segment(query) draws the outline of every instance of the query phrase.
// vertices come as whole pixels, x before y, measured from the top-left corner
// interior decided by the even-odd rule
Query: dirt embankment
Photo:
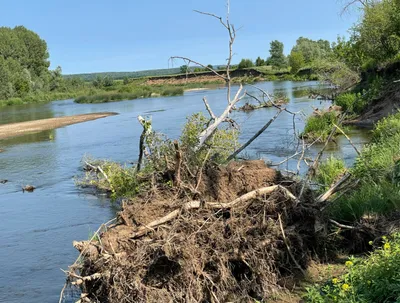
[[[204,83],[208,82],[217,83],[225,83],[224,79],[223,79],[212,72],[203,72],[199,73],[194,73],[166,76],[153,77],[149,78],[146,82],[147,85],[164,85],[162,84],[176,85],[194,83]],[[230,74],[231,78],[248,77],[259,77],[264,74],[254,69],[237,69],[231,71]],[[217,73],[222,76],[226,76],[226,71],[218,71]]]
[[[70,116],[60,117],[37,120],[10,124],[0,125],[0,139],[3,139],[20,136],[27,134],[32,133],[53,129],[70,125],[98,119],[110,116],[117,115],[117,113],[109,112],[102,112],[100,113],[85,114]]]
[[[222,84],[226,82],[221,78],[215,75],[200,75],[196,77],[181,78],[171,77],[160,78],[152,79],[154,78],[149,79],[146,81],[146,85],[167,85],[165,84],[174,85],[181,85],[195,83],[205,83],[209,82],[216,83],[220,83]]]
[[[346,121],[346,124],[356,125],[362,127],[371,127],[381,119],[399,111],[400,107],[400,62],[396,62],[384,68],[375,70],[370,70],[362,74],[362,81],[360,84],[360,89],[370,89],[370,82],[377,78],[382,79],[385,83],[377,97],[373,100],[370,103],[364,110],[362,114],[356,119],[350,121]]]
[[[356,125],[362,127],[373,127],[373,125],[381,119],[395,113],[399,111],[400,107],[400,82],[394,82],[389,85],[385,87],[380,97],[373,101],[366,109],[357,119],[345,122],[348,124]]]

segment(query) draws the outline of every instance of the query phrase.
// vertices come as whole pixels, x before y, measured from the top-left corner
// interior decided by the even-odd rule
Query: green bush
[[[101,167],[104,173],[97,171],[98,172],[89,171],[83,179],[78,181],[78,184],[85,185],[95,186],[97,189],[109,192],[112,199],[123,197],[127,198],[132,197],[139,192],[139,186],[138,175],[135,168],[122,166],[118,163],[110,161],[103,160],[99,161],[88,161],[97,167]]]
[[[398,114],[388,117],[379,122],[373,132],[373,139],[371,143],[363,149],[360,156],[356,160],[354,167],[350,170],[352,175],[355,180],[360,180],[360,186],[342,197],[334,203],[330,210],[333,216],[337,219],[351,222],[356,221],[366,214],[387,214],[400,208],[400,112]]]
[[[352,93],[346,93],[339,95],[335,100],[335,104],[342,107],[343,111],[347,111],[351,113],[352,113],[354,109],[354,105],[357,99],[357,98],[356,94]]]
[[[254,64],[252,60],[250,59],[242,59],[239,64],[238,67],[239,69],[248,68],[254,67]]]
[[[399,112],[394,115],[385,118],[381,120],[377,123],[373,132],[373,139],[376,143],[377,142],[388,139],[395,135],[400,134],[400,112]]]
[[[334,122],[337,125],[338,121],[337,113],[333,112],[324,112],[319,115],[313,115],[308,118],[304,129],[300,137],[307,139],[309,141],[313,141],[318,139],[323,142],[327,139],[332,130]]]
[[[187,118],[187,122],[184,127],[180,138],[181,144],[186,153],[191,164],[198,165],[202,163],[207,156],[208,151],[195,151],[193,147],[197,146],[200,133],[206,129],[209,119],[205,117],[203,113],[196,113]],[[238,131],[228,128],[221,127],[215,131],[213,135],[206,144],[210,147],[209,150],[208,159],[212,159],[216,162],[220,163],[227,159],[238,147]]]
[[[320,164],[317,171],[315,176],[315,180],[321,185],[322,185],[322,189],[326,189],[330,187],[338,178],[340,175],[344,173],[346,169],[344,161],[342,159],[338,159],[332,156],[331,156],[324,162]]]
[[[386,236],[382,238],[383,243],[383,247],[376,250],[365,259],[356,259],[352,258],[346,262],[346,273],[339,277],[334,277],[324,285],[316,285],[307,289],[305,297],[306,302],[315,303],[329,303],[333,302],[342,303],[391,303],[400,302],[400,234],[392,234],[389,240]]]

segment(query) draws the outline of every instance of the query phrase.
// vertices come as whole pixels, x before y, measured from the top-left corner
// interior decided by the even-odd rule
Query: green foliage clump
[[[289,56],[289,65],[291,69],[291,73],[294,74],[295,74],[305,65],[305,61],[304,57],[302,53],[298,51],[297,52],[292,50],[292,51]]]
[[[216,130],[213,135],[206,144],[207,146],[207,152],[205,149],[201,151],[195,151],[194,148],[199,144],[199,134],[206,129],[209,122],[209,119],[205,117],[203,113],[197,113],[187,118],[187,122],[184,127],[180,139],[182,148],[186,153],[190,163],[193,165],[201,165],[205,158],[211,159],[215,162],[220,163],[226,160],[238,147],[238,131],[230,128],[224,128],[222,127]]]
[[[279,41],[275,40],[270,43],[270,57],[267,59],[266,64],[271,66],[275,68],[283,68],[287,66],[287,60],[285,55],[284,54],[284,44]]]
[[[321,40],[315,41],[304,37],[300,37],[296,42],[296,45],[292,48],[292,52],[298,53],[302,53],[305,63],[308,64],[314,62],[315,60],[322,59],[327,57],[331,54],[332,50],[329,41],[325,40]]]
[[[93,170],[88,172],[83,180],[78,181],[78,184],[94,186],[98,189],[103,191],[110,192],[111,199],[115,199],[121,197],[132,197],[139,192],[139,182],[137,177],[137,173],[135,168],[123,166],[118,163],[113,162],[103,160],[105,161],[91,161],[91,163],[97,167],[101,167],[103,172],[99,171],[95,173],[95,176],[93,176]]]
[[[264,66],[266,65],[266,61],[260,57],[257,57],[256,62],[255,60],[255,64],[257,67]]]
[[[383,62],[392,58],[398,55],[400,51],[400,4],[398,0],[383,0],[367,6],[364,9],[364,17],[359,25],[355,29],[358,34],[360,43],[364,53],[377,62]]]
[[[360,185],[353,191],[343,196],[332,206],[330,210],[333,216],[339,220],[352,221],[356,221],[366,214],[386,214],[400,208],[400,113],[386,118],[378,123],[372,135],[372,142],[364,148],[351,171],[354,178],[360,180]]]
[[[390,116],[379,121],[375,126],[373,133],[373,141],[378,143],[382,141],[387,140],[391,138],[396,135],[400,134],[400,113],[397,113],[397,114]]]
[[[377,249],[364,259],[358,259],[352,258],[346,262],[346,273],[339,277],[334,277],[324,285],[317,285],[307,288],[307,292],[305,295],[305,301],[311,303],[329,303],[333,302],[342,303],[367,303],[384,302],[388,303],[393,302],[399,302],[400,298],[400,234],[396,233],[389,238],[382,237],[383,246]],[[374,243],[370,242],[371,246]]]
[[[322,142],[326,140],[331,132],[334,124],[338,124],[338,118],[336,112],[324,112],[318,115],[313,115],[308,118],[304,129],[300,137],[307,139],[309,141],[313,141],[318,139]]]
[[[53,76],[48,69],[51,63],[48,60],[49,56],[46,42],[40,38],[37,34],[29,30],[22,26],[18,26],[12,29],[7,27],[0,27],[0,99],[21,98],[36,91],[46,90],[50,90],[51,78]]]
[[[355,105],[357,100],[357,95],[353,93],[345,93],[340,95],[334,100],[335,104],[341,107],[343,111],[351,113],[353,113],[355,109]]]
[[[328,158],[327,157],[326,161],[320,164],[317,171],[315,176],[315,180],[321,185],[323,190],[327,189],[328,188],[346,171],[346,167],[344,162],[342,159],[338,159],[332,156]]]
[[[250,59],[242,59],[239,64],[238,67],[240,69],[249,68],[254,67],[254,64],[252,60]]]
[[[113,91],[107,92],[103,91],[99,91],[92,94],[81,96],[75,99],[75,103],[100,103],[117,101],[126,100],[132,100],[142,98],[148,98],[152,96],[174,96],[181,95],[185,92],[182,87],[168,86],[129,86],[127,85],[122,87],[117,91]]]

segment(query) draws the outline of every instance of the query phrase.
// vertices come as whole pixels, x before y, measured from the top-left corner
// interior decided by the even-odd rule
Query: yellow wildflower
[[[391,247],[389,243],[385,243],[383,247],[384,247],[384,250],[389,250]]]
[[[369,245],[373,246],[371,245],[373,245],[373,241],[369,241]]]
[[[333,284],[336,284],[340,281],[336,278],[333,278],[332,281]]]
[[[350,267],[354,264],[353,263],[352,261],[346,261],[345,265],[347,266],[345,267]]]
[[[342,285],[342,289],[345,291],[348,291],[350,289],[350,285],[346,283]]]

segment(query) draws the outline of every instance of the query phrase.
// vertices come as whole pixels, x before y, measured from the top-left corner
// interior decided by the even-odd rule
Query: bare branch
[[[272,164],[269,166],[279,166],[285,163],[291,159],[301,154],[302,152],[303,151],[298,151],[300,152],[297,152],[291,156],[286,158],[286,159],[278,163]],[[309,149],[320,140],[321,137],[318,138],[313,142],[307,146],[306,146],[305,150],[307,150]]]
[[[359,157],[361,154],[352,141],[348,136],[338,125],[334,124],[333,124],[338,130],[340,132],[343,134],[352,146],[358,155]]]
[[[217,76],[225,81],[227,81],[227,77],[224,76],[218,73],[217,71],[210,67],[202,64],[189,58],[180,56],[173,56],[169,58],[171,59],[170,60],[178,59],[185,60],[183,61],[190,63],[188,64],[193,63],[197,65],[201,66],[206,69],[207,69],[212,72]]]
[[[211,109],[207,101],[206,97],[203,97],[203,101],[208,112],[213,120],[215,120],[217,118]]]
[[[268,121],[258,132],[237,150],[227,158],[227,161],[229,161],[233,159],[241,152],[246,148],[258,137],[271,125],[284,109],[285,108],[282,108],[278,110],[275,116]]]
[[[347,225],[340,224],[340,223],[332,219],[330,219],[329,222],[330,222],[336,226],[340,228],[353,230],[357,228],[356,227]]]
[[[234,107],[236,103],[238,103],[245,95],[240,96],[241,91],[243,90],[243,86],[241,85],[235,97],[236,98],[229,102],[229,104],[224,111],[219,117],[215,119],[213,123],[204,130],[199,136],[199,142],[195,150],[199,150],[204,144],[208,139],[215,131],[221,123],[225,121]]]
[[[317,203],[321,203],[326,201],[335,193],[340,189],[340,187],[350,179],[351,175],[349,172],[346,172],[343,177],[339,180],[329,189],[323,194],[319,197],[318,197],[316,201]]]
[[[215,18],[218,19],[223,26],[228,29],[228,25],[223,21],[222,17],[216,15],[212,13],[204,12],[198,10],[194,10],[194,12],[204,15],[210,16]]]

